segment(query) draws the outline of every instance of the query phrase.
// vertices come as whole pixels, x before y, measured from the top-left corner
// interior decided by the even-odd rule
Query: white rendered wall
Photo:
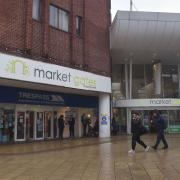
[[[101,93],[99,96],[99,137],[101,138],[110,137],[110,95],[105,93]]]

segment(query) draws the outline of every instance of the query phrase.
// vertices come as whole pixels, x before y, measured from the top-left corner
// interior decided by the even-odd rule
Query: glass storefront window
[[[17,140],[25,140],[25,112],[17,112]]]
[[[114,108],[113,111],[113,118],[115,118],[116,126],[118,133],[126,133],[127,131],[127,112],[126,108]]]
[[[36,123],[36,139],[40,139],[44,138],[44,132],[43,134],[44,130],[44,119],[43,112],[37,112]]]
[[[126,94],[125,83],[125,65],[123,64],[116,64],[118,65],[113,65],[112,70],[113,68],[112,81],[112,88],[113,96],[113,100],[116,100],[125,99]]]
[[[45,138],[52,138],[52,134],[53,122],[52,112],[45,112],[45,133],[44,131],[45,135]]]
[[[9,142],[14,141],[14,123],[15,119],[14,116],[15,118],[14,110],[7,110],[2,108],[1,110],[0,108],[0,142]]]
[[[175,65],[162,65],[162,96],[165,98],[178,98],[178,67]]]
[[[140,64],[133,64],[132,67],[132,98],[146,98],[145,91],[145,86],[144,71],[144,65]]]

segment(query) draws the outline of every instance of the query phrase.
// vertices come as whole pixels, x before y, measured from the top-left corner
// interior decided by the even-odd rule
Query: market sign
[[[71,88],[87,90],[111,93],[111,79],[108,77],[102,76],[87,72],[65,67],[52,64],[45,63],[38,61],[36,61],[25,58],[13,56],[0,53],[0,77],[5,78],[18,80],[30,82],[40,83],[53,85],[67,87]]]
[[[119,100],[114,103],[115,105],[115,107],[166,107],[170,106],[168,107],[174,107],[172,106],[176,107],[180,106],[180,99],[175,99],[171,98],[173,99],[167,98],[169,99],[163,98],[165,99],[158,98],[160,99],[140,99],[124,100]]]

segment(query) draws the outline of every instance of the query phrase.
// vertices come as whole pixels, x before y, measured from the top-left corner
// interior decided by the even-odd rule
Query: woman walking
[[[146,133],[146,129],[142,124],[140,117],[140,114],[137,112],[133,112],[132,117],[131,125],[132,137],[132,149],[128,151],[128,153],[133,154],[135,153],[136,143],[136,142],[140,144],[140,145],[144,147],[146,153],[148,151],[150,147],[145,144],[140,138],[140,136]]]

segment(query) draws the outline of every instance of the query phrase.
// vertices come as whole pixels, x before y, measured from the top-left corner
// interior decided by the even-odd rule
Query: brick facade
[[[41,18],[39,22],[32,19],[32,0],[0,0],[0,51],[17,54],[23,56],[47,62],[70,67],[80,69],[99,74],[110,76],[110,65],[109,38],[110,14],[110,0],[41,0]],[[70,17],[69,32],[67,33],[52,27],[49,24],[49,5],[52,4],[69,11]],[[76,36],[75,27],[75,19],[76,15],[81,16],[83,21],[83,33],[82,37]]]

